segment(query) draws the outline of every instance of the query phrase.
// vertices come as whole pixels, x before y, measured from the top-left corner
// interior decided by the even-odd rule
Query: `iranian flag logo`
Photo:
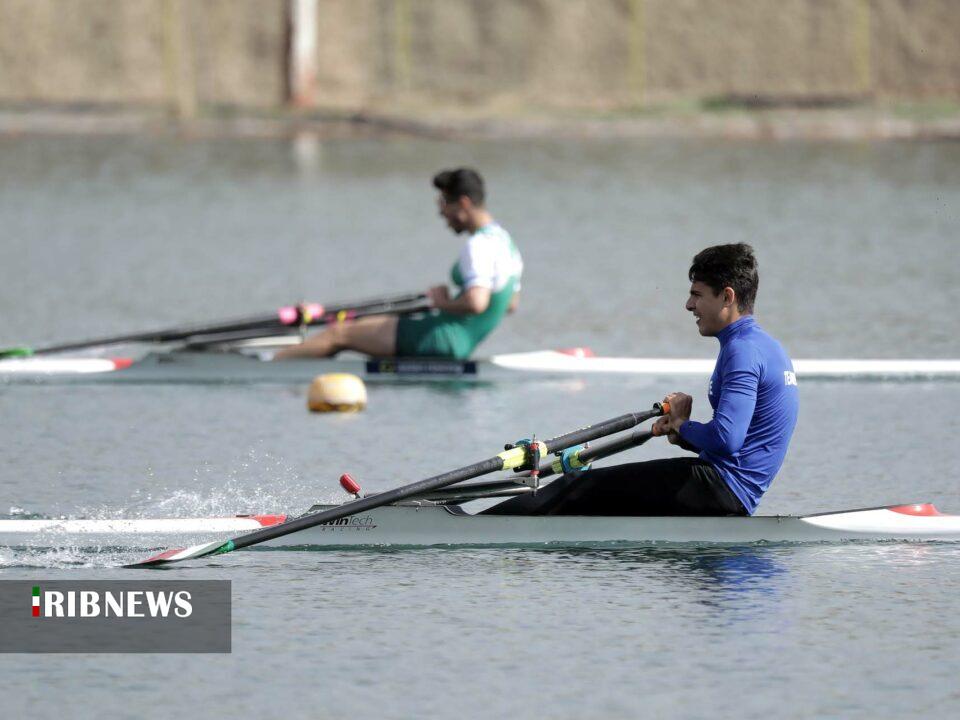
[[[40,617],[41,613],[40,602],[40,586],[33,586],[32,591],[32,617]]]

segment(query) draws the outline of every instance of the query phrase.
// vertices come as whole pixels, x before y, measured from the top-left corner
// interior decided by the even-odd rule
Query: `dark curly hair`
[[[484,181],[478,172],[471,168],[459,168],[451,170],[444,170],[435,175],[432,182],[435,187],[440,190],[448,201],[455,201],[464,196],[468,197],[475,206],[483,206],[485,199]]]
[[[736,296],[738,307],[741,313],[752,313],[759,285],[758,266],[753,249],[749,244],[737,243],[714,246],[704,249],[695,256],[689,271],[689,281],[694,282],[701,282],[707,285],[718,295],[727,287],[733,288]]]

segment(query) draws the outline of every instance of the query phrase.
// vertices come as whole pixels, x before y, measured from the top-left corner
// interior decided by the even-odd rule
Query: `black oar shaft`
[[[235,329],[206,331],[188,336],[185,340],[187,349],[201,349],[215,345],[226,345],[264,337],[263,326],[237,330]],[[403,315],[423,312],[430,307],[424,299],[405,304],[393,304],[381,306],[370,306],[350,311],[348,319],[352,320],[382,314]],[[336,322],[338,312],[331,310],[318,319],[305,324],[312,326]],[[299,334],[302,326],[277,326],[273,335],[288,335]]]
[[[498,456],[481,462],[423,480],[403,487],[355,500],[329,510],[305,516],[237,538],[233,542],[233,549],[239,549],[330,521],[336,520],[426,493],[437,488],[503,469],[504,460]]]
[[[653,437],[653,433],[647,430],[639,430],[628,435],[586,447],[578,455],[579,460],[584,466],[595,460],[602,459],[631,448],[640,446]],[[548,477],[563,471],[557,467],[561,460],[555,459],[541,466],[540,478]]]
[[[425,496],[412,498],[416,500],[443,501],[463,495],[491,493],[515,489],[519,491],[532,491],[533,487],[525,485],[515,480],[503,479],[501,480],[454,485],[434,491]],[[647,430],[638,430],[625,436],[587,446],[578,455],[579,461],[584,465],[597,460],[609,457],[625,450],[640,446],[653,437],[653,433]],[[542,479],[563,472],[558,457],[541,463],[539,477]]]
[[[230,550],[249,546],[328,522],[340,519],[427,493],[463,481],[501,470],[523,467],[523,448],[515,448],[483,461],[435,476],[398,488],[355,500],[333,508],[301,517],[238,537],[231,542]],[[638,424],[661,414],[661,408],[658,403],[652,410],[636,413],[631,413],[544,441],[545,452],[554,452],[634,427]]]
[[[143,342],[163,343],[181,341],[195,336],[258,330],[287,329],[292,325],[281,321],[278,312],[270,314],[237,319],[210,324],[196,324],[143,332],[124,334],[49,346],[32,350],[31,355],[43,355],[96,347]],[[411,311],[426,309],[425,295],[421,293],[407,293],[401,295],[324,307],[323,313],[315,317],[305,318],[303,322],[292,326],[324,324],[336,320],[338,315],[348,312],[350,317],[373,314],[388,314],[411,305]]]

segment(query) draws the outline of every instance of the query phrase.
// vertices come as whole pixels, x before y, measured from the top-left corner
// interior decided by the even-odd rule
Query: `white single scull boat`
[[[269,362],[270,351],[187,351],[151,352],[139,359],[126,358],[41,356],[0,360],[0,382],[215,383],[304,383],[323,373],[348,372],[370,381],[415,380],[454,380],[475,381],[604,375],[665,376],[688,375],[708,376],[714,369],[715,359],[600,357],[577,347],[570,350],[548,350],[494,355],[484,359],[460,360],[421,358],[371,359],[357,356],[331,359],[296,359],[279,362]],[[793,361],[796,372],[801,379],[852,379],[875,380],[960,379],[960,360],[909,360],[802,359]]]
[[[939,513],[932,504],[913,504],[795,516],[711,517],[633,517],[493,515],[468,513],[462,507],[421,501],[385,506],[269,540],[257,547],[289,549],[416,547],[598,547],[668,543],[720,545],[862,541],[960,541],[960,516]],[[150,549],[188,541],[211,541],[280,524],[289,518],[284,515],[244,515],[228,518],[98,520],[0,520],[0,547],[56,548],[60,547]],[[317,504],[309,512],[314,513],[334,506]]]

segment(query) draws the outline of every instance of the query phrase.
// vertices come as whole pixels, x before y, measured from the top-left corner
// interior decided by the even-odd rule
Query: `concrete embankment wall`
[[[421,113],[436,109],[467,114],[627,109],[729,96],[789,99],[802,103],[851,98],[960,100],[960,3],[956,0],[421,0],[321,0],[318,4],[315,97],[317,108]],[[213,107],[268,109],[284,107],[288,99],[287,85],[290,7],[288,0],[0,0],[0,103],[109,104],[175,107],[186,113]]]

